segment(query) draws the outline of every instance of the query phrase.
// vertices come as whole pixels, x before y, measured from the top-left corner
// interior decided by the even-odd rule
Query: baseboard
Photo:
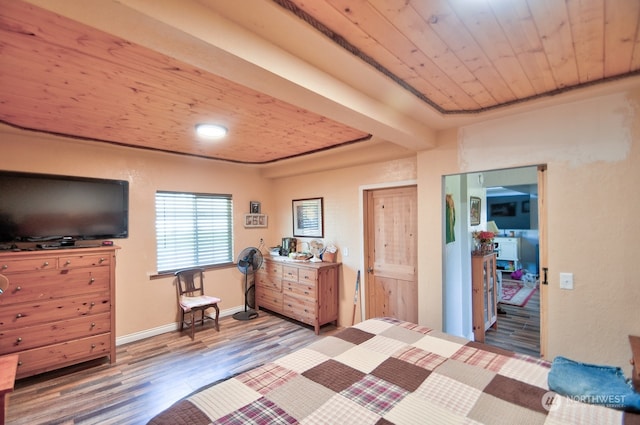
[[[116,346],[122,345],[166,333],[175,331],[179,329],[179,323],[175,322],[168,324],[127,335],[116,337]],[[244,306],[240,306],[229,309],[221,310],[220,317],[230,316],[237,312],[244,310]]]

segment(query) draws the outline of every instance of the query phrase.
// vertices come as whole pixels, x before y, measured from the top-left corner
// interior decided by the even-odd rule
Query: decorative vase
[[[480,245],[480,253],[483,255],[485,255],[493,252],[493,243],[491,242],[481,242]]]

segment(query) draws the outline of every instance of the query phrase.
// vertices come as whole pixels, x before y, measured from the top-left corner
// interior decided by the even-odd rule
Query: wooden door
[[[365,282],[366,304],[366,318],[386,316],[417,323],[418,319],[417,272],[417,191],[416,186],[371,190],[364,193],[365,235],[365,268],[367,272]]]
[[[538,167],[538,211],[539,233],[539,251],[540,283],[539,287],[540,293],[540,357],[548,360],[547,357],[547,338],[548,316],[547,307],[548,291],[547,280],[548,256],[547,241],[548,236],[546,192],[547,183],[546,176],[546,165],[542,165]]]

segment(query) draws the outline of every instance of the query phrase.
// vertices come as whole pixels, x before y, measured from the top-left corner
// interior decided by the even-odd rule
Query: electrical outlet
[[[560,273],[560,287],[561,289],[565,289],[572,290],[573,288],[573,273]]]
[[[343,250],[343,256],[345,257],[349,256],[349,249],[347,247],[343,247],[342,252]]]

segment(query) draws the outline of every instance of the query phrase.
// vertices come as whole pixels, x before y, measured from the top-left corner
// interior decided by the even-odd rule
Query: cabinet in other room
[[[487,255],[472,255],[472,322],[475,342],[484,342],[485,338],[485,332],[490,328],[497,328],[497,270],[496,268],[497,260],[495,252]]]

